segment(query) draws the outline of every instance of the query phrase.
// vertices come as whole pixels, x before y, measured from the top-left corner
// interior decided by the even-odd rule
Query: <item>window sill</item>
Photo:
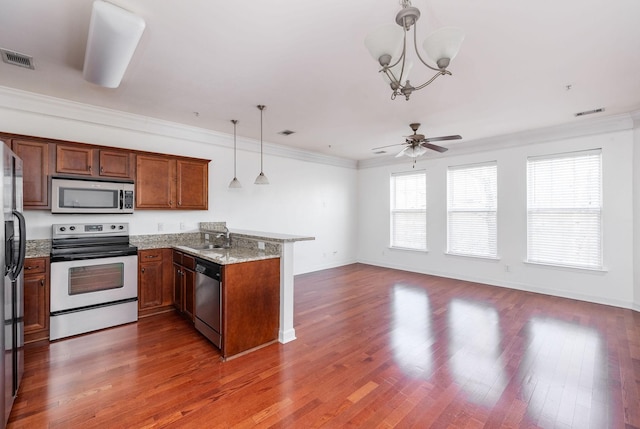
[[[388,249],[394,251],[405,251],[421,253],[428,253],[428,249],[421,249],[405,248],[401,247],[389,246]]]
[[[450,256],[456,257],[469,258],[489,261],[496,262],[500,261],[500,257],[499,256],[493,257],[489,256],[485,256],[473,255],[457,253],[449,252],[444,252],[445,255]]]
[[[555,264],[549,263],[539,262],[524,260],[524,264],[540,266],[549,268],[554,269],[571,271],[588,272],[596,274],[603,274],[608,273],[608,269],[604,267],[600,268],[592,268],[576,266]]]

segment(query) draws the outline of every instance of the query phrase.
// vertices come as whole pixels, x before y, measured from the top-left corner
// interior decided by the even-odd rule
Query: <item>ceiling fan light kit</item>
[[[407,101],[413,92],[422,89],[427,86],[440,76],[452,74],[447,69],[457,54],[464,39],[464,32],[460,29],[452,27],[444,27],[434,32],[425,39],[422,46],[433,65],[424,60],[418,47],[416,24],[421,15],[418,8],[412,6],[410,0],[399,0],[403,8],[397,13],[395,21],[397,25],[390,24],[379,28],[371,32],[365,39],[365,45],[374,59],[382,66],[380,71],[392,90],[391,98],[395,99],[398,95],[403,95]],[[423,65],[437,73],[420,85],[415,86],[410,83],[408,76],[412,65],[407,58],[407,35],[413,28],[413,43],[416,56]]]

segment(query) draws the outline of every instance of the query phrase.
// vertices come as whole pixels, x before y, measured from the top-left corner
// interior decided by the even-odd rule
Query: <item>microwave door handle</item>
[[[124,198],[124,191],[122,189],[119,191],[120,201],[120,210],[124,209],[123,208]]]

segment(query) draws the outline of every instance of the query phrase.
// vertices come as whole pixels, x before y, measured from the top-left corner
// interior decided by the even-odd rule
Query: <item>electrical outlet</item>
[[[157,230],[160,231],[164,231],[164,224],[162,223],[158,223],[157,226]]]
[[[258,244],[258,249],[261,250],[265,250],[265,243],[261,241],[259,241]]]
[[[179,224],[180,230],[185,230],[186,228],[185,224],[184,222],[180,222],[180,226]]]

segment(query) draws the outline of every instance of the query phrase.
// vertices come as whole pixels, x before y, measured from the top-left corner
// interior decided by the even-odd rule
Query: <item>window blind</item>
[[[392,247],[420,250],[426,250],[426,172],[417,172],[415,173],[393,174],[391,178],[391,235],[390,239]]]
[[[447,233],[448,253],[470,256],[497,258],[497,162],[479,164],[449,167],[447,173]]]
[[[570,266],[594,269],[601,269],[603,265],[601,213],[602,205],[602,180],[601,149],[530,158],[527,162],[527,243],[528,261],[555,265]]]

